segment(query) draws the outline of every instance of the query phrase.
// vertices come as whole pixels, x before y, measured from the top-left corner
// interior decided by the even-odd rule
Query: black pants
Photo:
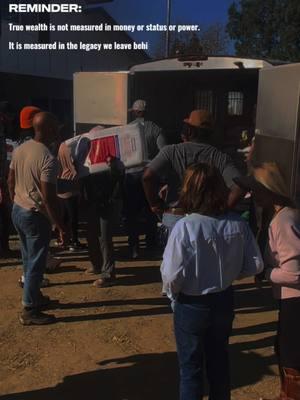
[[[101,278],[113,278],[115,275],[115,261],[114,257],[113,234],[114,209],[113,205],[104,207],[96,202],[87,202],[88,210],[87,238],[89,255],[94,271],[101,273]]]
[[[151,211],[147,201],[145,195],[142,183],[142,172],[135,173],[127,173],[125,179],[125,191],[124,210],[126,221],[126,226],[128,237],[128,242],[130,247],[139,247],[140,220],[142,215],[145,219],[144,229],[146,236],[146,243],[147,247],[155,246],[156,235],[157,218]]]
[[[296,298],[282,299],[279,303],[279,313],[278,330],[276,344],[279,363],[282,367],[300,369],[300,297],[294,297]]]
[[[77,195],[73,196],[66,199],[62,199],[64,218],[64,220],[65,224],[69,226],[71,231],[71,242],[75,243],[76,242],[78,241],[78,202],[79,200]]]

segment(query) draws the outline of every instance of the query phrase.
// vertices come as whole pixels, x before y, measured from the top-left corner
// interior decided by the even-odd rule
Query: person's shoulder
[[[277,227],[281,227],[285,225],[291,225],[289,226],[295,225],[299,225],[300,227],[300,210],[294,208],[288,207],[284,207],[276,216],[271,223],[271,226]]]
[[[217,148],[207,143],[193,141],[189,141],[187,142],[183,142],[178,144],[178,148],[181,149],[185,149],[189,151],[198,152],[205,152],[214,153],[214,152],[218,153],[219,151]]]
[[[32,147],[32,143],[30,145],[30,142],[34,142],[30,139],[20,144],[16,147],[15,148],[13,152],[13,156],[14,158],[23,154],[23,153],[28,154]]]
[[[144,120],[144,123],[145,127],[150,127],[154,129],[161,129],[154,121],[150,120]]]
[[[164,156],[168,155],[173,154],[175,150],[177,145],[173,144],[169,144],[171,145],[167,145],[161,148],[159,152],[156,157]]]
[[[187,214],[178,222],[181,222],[188,230],[190,227],[194,227],[196,225],[206,224],[211,222],[215,219],[214,218],[209,216],[198,213],[190,213],[192,214]]]

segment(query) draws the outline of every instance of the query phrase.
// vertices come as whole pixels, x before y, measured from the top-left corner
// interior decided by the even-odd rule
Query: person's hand
[[[67,245],[68,241],[68,237],[69,237],[67,230],[62,226],[56,226],[56,229],[58,233],[58,239],[57,241],[59,246],[63,247]]]
[[[164,210],[164,208],[160,205],[156,205],[158,206],[151,206],[150,208],[152,212],[153,213],[161,220]]]

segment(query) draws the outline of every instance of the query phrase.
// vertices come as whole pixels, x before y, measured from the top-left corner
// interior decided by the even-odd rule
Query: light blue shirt
[[[164,252],[161,270],[163,285],[169,297],[174,298],[179,293],[196,296],[225,290],[232,284],[234,280],[260,273],[263,269],[263,262],[261,254],[255,239],[247,223],[237,215],[232,213],[216,217],[211,217],[193,213],[178,221],[172,231]]]

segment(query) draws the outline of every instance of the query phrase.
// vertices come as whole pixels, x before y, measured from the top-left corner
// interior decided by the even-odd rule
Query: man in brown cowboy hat
[[[230,189],[228,201],[228,206],[233,207],[242,195],[242,190],[233,182],[233,178],[240,176],[239,172],[234,165],[230,157],[207,143],[213,131],[213,119],[211,114],[206,110],[201,109],[192,111],[189,117],[184,120],[184,129],[182,135],[182,143],[166,146],[160,150],[159,154],[152,160],[145,172],[143,178],[143,182],[146,195],[153,212],[157,214],[163,214],[163,224],[167,227],[170,232],[177,221],[182,215],[182,211],[179,207],[178,202],[178,194],[182,184],[186,168],[191,165],[199,162],[211,164],[219,169],[227,185]],[[158,194],[162,176],[167,185],[167,190],[165,200],[161,199]]]

